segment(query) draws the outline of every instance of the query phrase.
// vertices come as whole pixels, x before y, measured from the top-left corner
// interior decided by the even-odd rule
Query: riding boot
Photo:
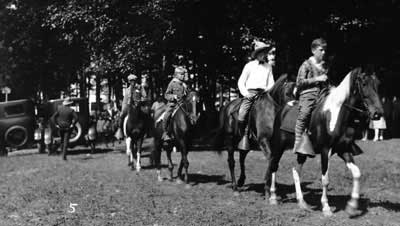
[[[238,121],[239,131],[240,136],[242,137],[238,145],[238,149],[243,150],[250,150],[249,133],[249,129],[247,124],[243,121]]]
[[[241,137],[245,135],[246,122],[244,121],[240,121],[239,119],[238,124],[238,133],[240,137],[241,135]]]

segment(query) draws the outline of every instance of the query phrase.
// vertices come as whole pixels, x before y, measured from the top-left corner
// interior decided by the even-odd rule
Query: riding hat
[[[252,58],[255,58],[259,53],[263,51],[267,51],[268,52],[274,48],[273,44],[267,44],[263,42],[255,40],[254,41],[254,50],[251,55]]]
[[[135,80],[137,80],[138,77],[135,75],[134,74],[130,74],[128,77],[128,81]]]
[[[174,71],[174,75],[181,74],[187,74],[187,69],[182,66],[177,66],[179,67],[176,67]]]
[[[65,106],[70,105],[74,102],[68,97],[66,98],[65,98],[62,104]]]

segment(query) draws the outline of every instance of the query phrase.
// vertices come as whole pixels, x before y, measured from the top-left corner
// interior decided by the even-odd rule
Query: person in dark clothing
[[[384,112],[384,118],[386,122],[386,130],[383,131],[382,138],[388,139],[392,138],[392,116],[393,104],[390,100],[389,98],[384,96],[383,98],[382,96],[382,101]]]
[[[78,117],[77,113],[69,106],[73,103],[70,98],[66,98],[63,102],[63,103],[57,110],[52,117],[53,122],[55,123],[56,127],[58,127],[60,132],[63,160],[67,160],[66,155],[67,150],[71,131],[74,126],[78,121]]]

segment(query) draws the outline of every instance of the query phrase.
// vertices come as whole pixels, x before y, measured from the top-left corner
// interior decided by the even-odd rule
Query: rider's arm
[[[315,78],[317,77],[307,78],[307,76],[310,72],[309,66],[307,62],[303,63],[299,69],[296,83],[298,88],[298,89],[302,89],[303,87],[308,86],[312,84],[316,83],[319,81]]]
[[[245,97],[249,95],[249,93],[246,87],[246,82],[248,78],[250,73],[249,68],[249,64],[246,64],[238,81],[238,87],[241,94]]]
[[[165,99],[167,99],[169,101],[174,101],[175,99],[175,95],[173,93],[173,84],[174,83],[170,82],[165,93]]]

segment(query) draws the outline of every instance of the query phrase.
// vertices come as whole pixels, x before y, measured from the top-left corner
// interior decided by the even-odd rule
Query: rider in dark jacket
[[[163,132],[162,139],[165,140],[169,140],[171,139],[168,133],[168,127],[169,119],[176,106],[182,102],[188,93],[187,85],[184,81],[185,77],[187,74],[187,70],[183,67],[179,67],[175,68],[174,77],[169,84],[165,93],[165,99],[168,101],[167,106],[164,117],[163,122],[164,134]]]

